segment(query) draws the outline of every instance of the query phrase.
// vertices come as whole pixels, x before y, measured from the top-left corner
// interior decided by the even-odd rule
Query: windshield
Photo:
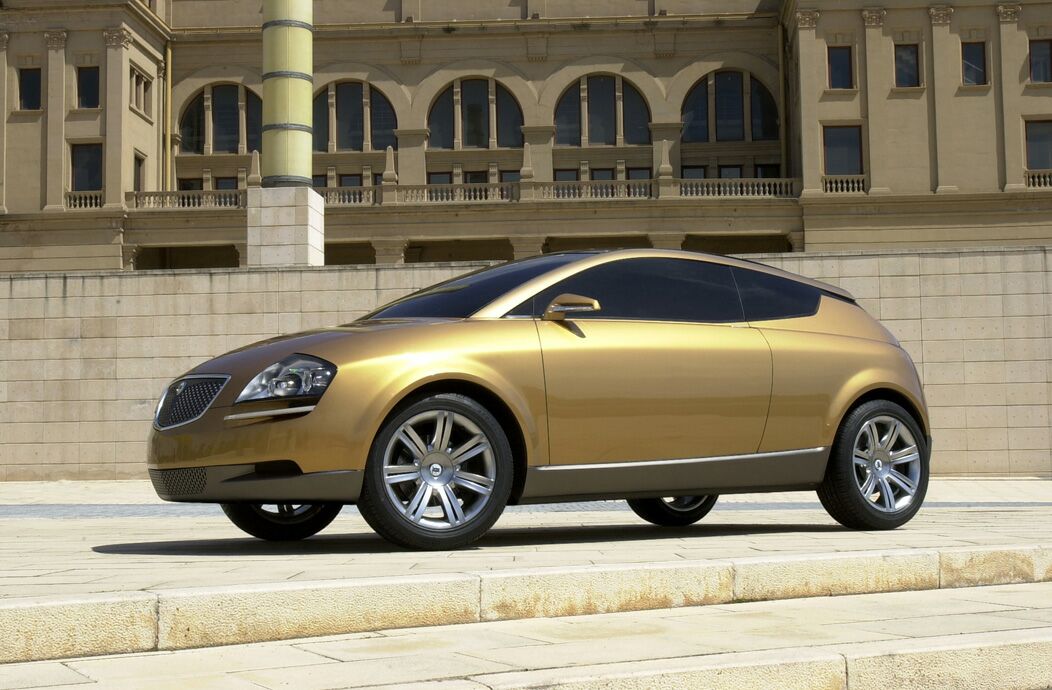
[[[585,254],[577,252],[545,255],[507,263],[483,269],[418,291],[380,308],[364,316],[360,320],[391,318],[466,318],[507,292],[532,279],[557,268],[581,259]]]

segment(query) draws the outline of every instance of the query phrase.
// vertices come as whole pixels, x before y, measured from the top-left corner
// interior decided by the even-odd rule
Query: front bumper
[[[267,503],[303,502],[318,503],[322,502],[353,503],[357,501],[362,487],[363,472],[358,470],[342,470],[301,473],[295,463],[279,461],[255,464],[212,466],[166,469],[149,469],[149,475],[159,497],[167,501],[184,502],[244,502]]]

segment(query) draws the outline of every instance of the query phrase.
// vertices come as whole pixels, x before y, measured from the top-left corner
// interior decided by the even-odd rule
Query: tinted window
[[[19,106],[21,110],[37,110],[41,109],[41,69],[37,68],[23,68],[18,70],[19,80]]]
[[[615,78],[610,76],[593,76],[588,78],[588,138],[590,144],[614,145],[616,141],[615,116]]]
[[[555,114],[556,136],[556,145],[581,146],[581,97],[579,81],[568,89],[561,98],[556,108]]]
[[[733,271],[747,320],[756,321],[788,318],[813,315],[817,310],[822,292],[816,288],[785,278],[747,269],[734,268]]]
[[[1052,41],[1048,40],[1030,41],[1030,78],[1032,82],[1048,82],[1052,81]]]
[[[852,49],[847,46],[828,47],[828,57],[829,89],[854,89],[852,58]]]
[[[920,86],[919,62],[919,46],[915,44],[901,44],[895,46],[895,86],[901,88],[911,88]],[[967,53],[964,61],[967,65]]]
[[[489,126],[489,110],[488,101],[489,85],[487,80],[462,80],[461,88],[462,144],[464,148],[488,148],[490,135]]]
[[[454,136],[454,108],[452,87],[450,87],[437,98],[429,114],[428,125],[430,132],[428,140],[428,148],[435,149],[452,149]]]
[[[203,95],[198,95],[187,107],[182,117],[180,124],[181,141],[179,150],[184,153],[202,153],[204,140],[204,114]]]
[[[262,151],[262,100],[255,94],[251,92],[246,92],[246,138],[247,149],[249,153],[256,151]]]
[[[718,72],[715,77],[716,103],[716,136],[718,141],[739,141],[744,140],[744,114],[743,81],[742,72]]]
[[[522,148],[524,140],[522,132],[523,116],[521,109],[512,95],[502,86],[498,84],[496,89],[497,141],[499,147],[506,148]]]
[[[336,90],[336,108],[337,148],[343,150],[352,150],[359,151],[363,150],[364,134],[364,119],[363,88],[361,83],[352,82],[338,84]]]
[[[1043,170],[1052,169],[1052,121],[1035,121],[1026,123],[1027,168],[1031,170]]]
[[[682,110],[683,129],[682,138],[683,143],[704,142],[709,141],[708,130],[708,79],[703,77],[692,89],[685,100]]]
[[[962,44],[962,80],[965,85],[987,85],[986,64],[986,44],[982,42]]]
[[[569,253],[536,257],[492,267],[427,288],[381,308],[362,319],[429,317],[436,318],[466,318],[502,295],[525,282],[554,269],[582,258],[582,254]]]
[[[324,152],[328,150],[329,130],[329,115],[328,92],[324,89],[320,94],[316,96],[313,102],[312,134],[313,138],[313,151]]]
[[[385,151],[387,147],[398,148],[395,132],[397,128],[397,119],[393,107],[388,99],[384,95],[374,88],[370,87],[371,140],[372,148],[379,151]]]
[[[623,86],[623,131],[625,143],[645,145],[651,143],[650,130],[650,114],[646,102],[640,93],[630,84],[624,81]]]
[[[102,189],[102,159],[103,149],[101,144],[84,144],[71,146],[72,182],[72,191],[94,191]]]
[[[240,117],[238,101],[239,95],[239,87],[232,85],[213,86],[212,95],[213,151],[217,153],[237,153],[240,135],[240,128],[239,123]]]
[[[554,298],[563,293],[573,293],[597,299],[601,308],[599,312],[576,314],[573,318],[620,319],[717,323],[743,320],[742,309],[729,267],[701,261],[674,259],[643,259],[615,261],[586,270],[544,290],[533,298],[531,307],[517,307],[512,314],[530,313],[538,317]]]
[[[98,108],[100,103],[99,96],[99,68],[95,65],[90,67],[77,67],[77,74],[78,98],[78,108],[87,109],[91,109]]]
[[[752,141],[778,140],[779,135],[779,127],[777,105],[769,90],[761,83],[757,79],[753,78],[750,85],[751,97],[751,113]]]
[[[858,175],[863,173],[861,146],[861,128],[856,126],[828,126],[824,128],[825,170],[826,175]]]

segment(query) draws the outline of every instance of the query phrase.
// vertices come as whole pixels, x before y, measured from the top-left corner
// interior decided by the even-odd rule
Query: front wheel
[[[687,496],[664,498],[638,499],[628,499],[628,505],[638,516],[651,523],[660,526],[681,527],[693,524],[701,519],[710,512],[718,499],[718,495],[704,495],[702,496]]]
[[[873,530],[893,529],[907,523],[918,511],[925,497],[929,476],[929,455],[924,436],[913,416],[898,404],[884,400],[874,400],[861,405],[848,414],[837,433],[830,457],[826,475],[817,493],[825,509],[837,522],[852,529]]]
[[[301,540],[312,536],[326,527],[333,521],[342,509],[342,504],[323,503],[319,504],[271,504],[227,503],[220,506],[232,523],[247,533],[261,539],[273,541],[292,541]]]

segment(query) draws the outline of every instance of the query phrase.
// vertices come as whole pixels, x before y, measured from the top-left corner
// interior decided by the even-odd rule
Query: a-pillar
[[[959,55],[960,49],[949,31],[954,8],[941,5],[929,7],[932,32],[932,47],[934,78],[934,96],[937,175],[936,193],[954,193],[960,190],[954,179],[955,174],[968,174],[966,170],[956,170],[952,167],[951,142],[959,131],[953,111],[956,92],[960,85],[960,62],[950,57]]]
[[[66,31],[56,30],[44,32],[48,52],[47,69],[47,101],[46,112],[47,142],[45,211],[60,211],[65,209],[64,193],[66,181],[68,177],[65,152],[66,142],[64,127],[65,119],[65,51],[67,35]]]
[[[892,89],[892,72],[884,67],[887,63],[887,56],[894,54],[894,47],[891,41],[885,37],[884,28],[885,8],[866,8],[861,11],[865,30],[865,48],[864,77],[866,86],[864,94],[867,117],[869,188],[869,195],[890,194],[890,170],[888,136],[886,129],[890,123],[888,117],[886,96]]]
[[[999,57],[1001,77],[996,83],[1001,95],[1003,148],[1004,152],[1004,191],[1025,190],[1024,170],[1026,166],[1023,154],[1022,125],[1020,121],[1022,105],[1022,90],[1019,86],[1018,70],[1020,64],[1026,64],[1029,44],[1024,30],[1020,27],[1019,20],[1021,9],[1020,4],[1005,4],[996,6],[1000,26]]]
[[[126,115],[129,109],[125,86],[128,82],[129,65],[127,51],[132,39],[130,32],[121,26],[104,32],[105,43],[107,47],[105,76],[106,92],[104,115],[105,122],[104,181],[104,202],[106,207],[117,208],[124,206],[124,133],[126,126]]]

